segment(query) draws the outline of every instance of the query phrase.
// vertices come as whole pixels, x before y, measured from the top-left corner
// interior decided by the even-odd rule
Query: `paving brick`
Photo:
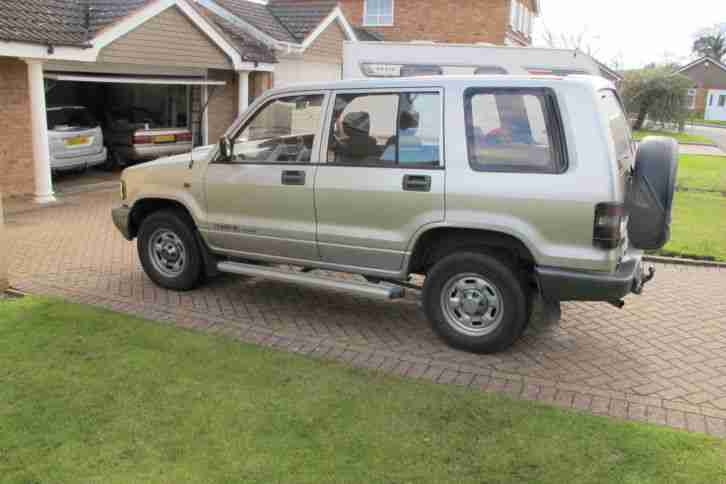
[[[718,269],[661,265],[656,278],[641,297],[633,297],[621,312],[601,303],[564,303],[561,325],[542,329],[534,320],[531,329],[514,349],[497,355],[474,355],[451,349],[435,335],[417,307],[416,294],[391,303],[343,293],[298,287],[273,281],[226,276],[213,279],[197,290],[181,294],[157,288],[143,273],[137,258],[135,244],[125,241],[112,225],[109,213],[116,197],[115,190],[63,196],[60,204],[44,208],[13,200],[5,203],[11,284],[19,289],[111,309],[259,345],[337,361],[398,375],[472,387],[606,415],[619,416],[723,436],[726,416],[726,284],[726,270]],[[679,305],[664,307],[663,301],[679,300]],[[331,274],[335,277],[351,278],[359,276]]]

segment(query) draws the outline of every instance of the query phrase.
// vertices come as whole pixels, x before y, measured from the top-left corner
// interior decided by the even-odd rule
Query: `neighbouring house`
[[[336,1],[248,0],[5,0],[0,21],[0,167],[0,191],[7,195],[33,194],[40,203],[54,200],[47,129],[46,106],[54,104],[85,105],[100,119],[112,110],[133,108],[150,116],[157,112],[168,121],[191,130],[195,144],[213,143],[256,96],[272,86],[301,81],[339,79],[342,71],[342,41],[357,38]]]
[[[723,63],[709,57],[703,57],[681,68],[677,72],[689,78],[694,82],[694,86],[689,92],[688,101],[690,109],[698,116],[703,116],[705,120],[726,121],[726,65]]]
[[[341,7],[346,16],[356,29],[364,29],[359,36],[360,40],[411,41],[428,41],[454,43],[487,43],[497,45],[528,46],[532,44],[532,31],[534,19],[541,14],[540,0],[340,0]],[[306,0],[297,0],[302,4]]]

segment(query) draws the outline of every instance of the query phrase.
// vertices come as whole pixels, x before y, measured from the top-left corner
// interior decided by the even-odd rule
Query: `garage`
[[[81,171],[88,167],[99,165],[110,169],[190,151],[193,147],[205,143],[207,138],[202,113],[206,102],[225,81],[193,77],[149,76],[129,76],[105,74],[84,74],[50,71],[44,73],[51,157],[51,167],[54,172]],[[97,149],[104,145],[108,158],[102,166],[93,158],[93,152],[84,157],[83,147],[92,148],[95,143]],[[89,127],[101,128],[94,133]],[[94,135],[103,138],[93,140]]]

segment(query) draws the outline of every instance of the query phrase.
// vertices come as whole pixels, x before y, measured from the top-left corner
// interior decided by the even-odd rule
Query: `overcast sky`
[[[726,21],[726,6],[724,0],[689,0],[682,2],[655,0],[611,0],[597,2],[593,0],[541,0],[542,15],[536,25],[535,39],[540,39],[544,26],[555,34],[576,35],[588,28],[588,42],[594,47],[596,58],[610,65],[614,59],[621,58],[625,68],[640,67],[650,62],[661,62],[667,58],[682,61],[692,57],[690,50],[693,42],[693,34],[702,28]]]

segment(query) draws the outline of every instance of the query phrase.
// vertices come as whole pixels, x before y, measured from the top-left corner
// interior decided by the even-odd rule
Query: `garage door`
[[[296,83],[329,81],[340,80],[342,73],[342,64],[336,64],[317,63],[297,61],[283,61],[275,66],[274,79],[275,87],[281,87]]]

